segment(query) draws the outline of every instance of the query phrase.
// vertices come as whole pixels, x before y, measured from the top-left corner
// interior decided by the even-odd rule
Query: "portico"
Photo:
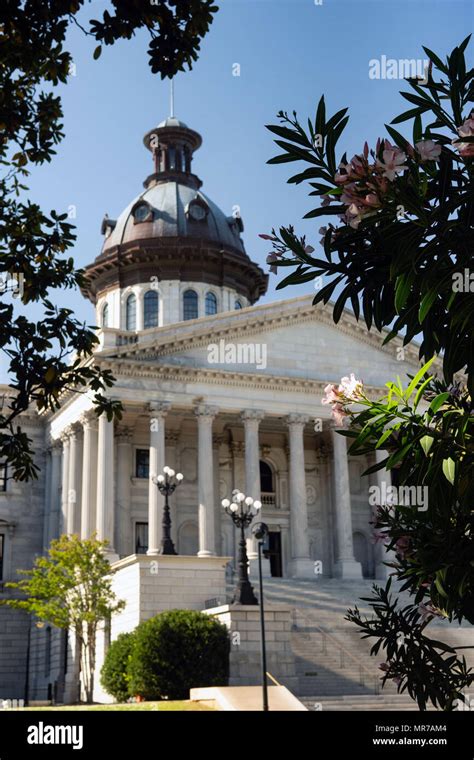
[[[345,438],[334,433],[327,419],[321,431],[315,431],[314,417],[301,413],[277,414],[262,403],[259,408],[236,410],[201,402],[186,407],[168,394],[167,398],[157,398],[144,403],[123,399],[124,414],[119,424],[97,416],[90,410],[82,413],[57,436],[52,451],[62,453],[62,465],[48,468],[49,487],[54,494],[58,488],[58,472],[62,471],[61,494],[62,512],[60,525],[50,526],[51,533],[76,532],[84,538],[96,533],[101,540],[107,540],[111,562],[144,551],[151,557],[159,555],[163,498],[152,479],[168,464],[185,475],[183,485],[172,498],[171,508],[174,538],[179,553],[206,557],[222,555],[235,556],[233,524],[221,514],[220,500],[237,487],[263,502],[261,518],[269,525],[274,562],[266,560],[265,573],[289,577],[317,579],[316,562],[326,576],[360,577],[360,565],[355,562],[352,549],[352,525],[349,474]],[[256,549],[250,536],[248,542],[250,568],[254,571]]]

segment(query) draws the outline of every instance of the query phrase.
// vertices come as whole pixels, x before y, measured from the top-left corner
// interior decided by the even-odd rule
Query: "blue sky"
[[[368,78],[370,58],[424,58],[423,43],[444,56],[473,29],[473,5],[471,0],[323,0],[322,6],[308,0],[215,0],[220,7],[192,72],[178,74],[175,84],[175,114],[203,135],[203,147],[195,154],[194,170],[204,182],[203,190],[228,214],[236,203],[240,207],[245,227],[244,240],[248,254],[264,267],[268,246],[257,234],[291,222],[314,243],[318,241],[319,220],[300,221],[313,204],[304,187],[285,184],[296,164],[267,167],[266,160],[276,153],[271,135],[263,125],[276,122],[277,110],[296,110],[302,119],[313,118],[320,95],[325,94],[329,113],[349,105],[351,119],[339,147],[351,154],[360,150],[366,138],[372,145],[387,123],[406,106],[398,93],[404,82]],[[152,170],[150,154],[143,146],[142,135],[169,114],[169,83],[150,73],[146,51],[148,40],[146,33],[104,49],[98,62],[91,58],[96,43],[72,26],[68,45],[77,68],[67,86],[61,86],[66,136],[52,164],[35,169],[30,178],[30,197],[46,210],[65,211],[75,206],[78,239],[73,253],[78,266],[85,266],[99,254],[102,242],[99,226],[105,211],[114,219],[141,189],[143,180]],[[79,318],[93,323],[93,309],[80,294],[58,294],[54,301],[73,308]],[[109,3],[100,1],[85,5],[81,21],[100,16]],[[277,297],[289,298],[311,290],[311,284],[280,291]],[[276,276],[272,276],[267,300],[275,298]],[[240,64],[240,76],[233,76],[233,64]]]

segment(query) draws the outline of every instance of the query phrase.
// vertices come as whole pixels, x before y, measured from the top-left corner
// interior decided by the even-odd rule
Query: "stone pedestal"
[[[172,609],[183,609],[200,610],[226,603],[226,567],[231,557],[204,557],[181,555],[131,555],[112,564],[112,587],[118,599],[125,600],[125,608],[111,619],[110,636],[112,642],[121,633],[133,631],[139,623],[152,617],[161,612]],[[112,698],[103,691],[97,677],[94,692],[94,700],[101,702],[112,702]],[[104,648],[98,635],[98,646],[96,672],[99,673],[103,662]]]
[[[224,606],[203,610],[208,614],[214,616],[226,625],[230,633],[230,686],[249,686],[262,684],[260,610],[259,606],[237,605],[224,605]],[[295,657],[291,645],[291,631],[292,625],[291,608],[283,605],[265,605],[265,626],[267,670],[277,681],[293,692],[297,689],[298,681],[296,673]]]

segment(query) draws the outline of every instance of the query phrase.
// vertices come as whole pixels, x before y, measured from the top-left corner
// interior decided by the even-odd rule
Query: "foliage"
[[[79,24],[77,15],[84,5],[83,0],[49,0],[45,3],[28,0],[9,0],[0,6],[0,164],[4,170],[0,182],[0,289],[4,296],[0,304],[0,349],[7,360],[4,369],[9,373],[11,393],[0,402],[0,458],[11,464],[12,478],[26,480],[38,476],[30,441],[18,424],[18,416],[32,404],[39,410],[58,410],[62,394],[69,389],[90,388],[98,413],[119,416],[120,405],[103,395],[115,380],[110,372],[90,363],[91,354],[98,340],[94,329],[79,322],[69,308],[53,306],[50,291],[84,286],[84,271],[75,269],[73,259],[66,254],[76,240],[73,226],[67,222],[67,214],[51,211],[48,216],[35,202],[21,200],[27,188],[24,183],[32,166],[50,162],[63,135],[61,100],[53,88],[67,81],[73,57],[64,47],[68,26],[73,22],[98,43],[93,57],[99,57],[102,44],[110,45],[121,39],[129,39],[140,29],[147,29],[151,38],[148,54],[152,72],[167,78],[192,65],[217,10],[211,0],[159,0],[153,3],[138,3],[133,0],[112,0],[113,11],[105,10],[101,20],[91,20],[88,31]],[[24,306],[38,303],[44,316],[36,322],[26,317]]]
[[[362,638],[376,637],[378,641],[371,647],[371,654],[377,655],[381,648],[385,649],[387,661],[380,665],[380,669],[384,671],[383,684],[392,679],[398,686],[400,692],[407,690],[411,697],[416,700],[421,710],[425,710],[430,702],[436,707],[446,710],[452,709],[456,704],[465,702],[465,695],[462,690],[474,683],[474,674],[467,667],[465,658],[458,659],[455,649],[442,642],[424,635],[423,631],[429,623],[431,619],[420,619],[418,606],[410,604],[400,609],[397,601],[390,597],[390,580],[384,590],[374,585],[372,597],[362,599],[369,602],[376,613],[376,617],[370,620],[362,617],[357,607],[348,611],[347,619],[361,628]]]
[[[120,634],[115,640],[111,642],[108,648],[101,671],[101,684],[105,691],[115,698],[116,702],[125,702],[129,696],[129,682],[128,669],[134,643],[134,632]]]
[[[110,565],[104,553],[107,543],[95,539],[81,539],[75,535],[63,535],[52,542],[47,556],[37,556],[32,570],[20,571],[24,578],[16,582],[10,582],[5,585],[21,593],[20,598],[0,599],[0,604],[5,604],[13,608],[25,610],[30,614],[59,628],[70,629],[74,632],[81,652],[81,666],[87,702],[92,700],[95,666],[96,633],[100,623],[109,620],[111,615],[123,609],[125,603],[117,600],[112,588],[112,580],[110,576]]]
[[[344,108],[327,119],[324,97],[320,99],[314,122],[309,119],[307,131],[298,120],[296,114],[279,113],[281,124],[267,127],[280,138],[274,142],[284,151],[268,163],[304,162],[310,166],[287,180],[292,184],[309,183],[310,195],[322,199],[321,205],[305,214],[306,220],[330,215],[330,223],[321,229],[325,257],[312,257],[313,248],[289,226],[271,234],[274,250],[268,258],[273,268],[288,266],[293,271],[278,284],[280,288],[326,275],[329,280],[316,295],[314,301],[327,303],[338,285],[342,288],[333,306],[333,317],[337,323],[346,304],[351,304],[357,320],[362,315],[368,329],[391,327],[385,342],[402,333],[405,345],[421,332],[420,357],[426,360],[443,351],[444,379],[452,383],[454,374],[467,365],[469,390],[474,391],[474,313],[471,290],[459,284],[473,257],[474,191],[473,187],[474,125],[470,105],[474,98],[474,69],[466,67],[465,54],[469,36],[443,61],[428,48],[424,49],[431,62],[426,79],[406,79],[412,90],[400,93],[412,107],[392,120],[393,125],[413,119],[413,144],[392,126],[386,125],[390,139],[379,139],[373,151],[365,144],[363,151],[348,161],[345,153],[337,163],[335,150],[349,120]]]
[[[189,610],[170,610],[140,624],[135,632],[135,640],[129,667],[130,679],[130,695],[142,695],[147,699],[184,699],[189,697],[189,689],[196,687],[226,685],[228,681],[229,665],[229,639],[226,627],[218,621],[203,613]]]
[[[384,503],[381,499],[373,520],[374,537],[396,554],[388,563],[394,576],[414,602],[401,610],[389,597],[390,580],[385,590],[375,587],[370,602],[376,617],[364,620],[357,609],[349,611],[349,619],[359,626],[365,637],[375,637],[372,653],[387,650],[384,681],[391,677],[425,709],[428,701],[449,711],[463,697],[460,691],[474,680],[463,659],[458,660],[455,648],[427,639],[422,630],[437,617],[474,624],[473,459],[474,324],[473,227],[474,112],[470,109],[474,94],[474,69],[466,67],[465,54],[469,36],[443,61],[428,48],[423,48],[431,63],[425,79],[407,79],[411,91],[401,93],[412,107],[392,120],[393,125],[413,120],[412,143],[392,126],[385,125],[390,139],[379,139],[373,151],[365,144],[361,153],[348,160],[345,154],[336,162],[336,146],[348,123],[347,108],[327,118],[324,97],[320,99],[314,122],[305,130],[296,117],[280,112],[281,125],[267,127],[281,139],[275,141],[284,152],[268,163],[304,162],[310,166],[287,180],[292,184],[307,182],[322,204],[306,213],[307,220],[330,215],[328,226],[319,229],[325,257],[315,257],[313,247],[289,225],[262,237],[274,243],[268,259],[273,271],[289,266],[291,273],[279,283],[279,288],[325,276],[330,280],[315,294],[314,303],[326,302],[337,292],[332,308],[335,323],[349,303],[357,320],[363,318],[367,327],[387,332],[384,344],[401,334],[405,345],[421,333],[420,355],[427,362],[404,390],[401,381],[387,383],[388,394],[379,400],[369,399],[361,382],[352,375],[327,386],[324,403],[331,404],[336,424],[350,423],[340,432],[352,439],[349,454],[371,455],[378,450],[387,451],[387,457],[365,471],[396,470],[398,483]],[[434,356],[442,354],[443,378],[425,377]],[[427,492],[427,500],[417,502],[418,488]]]

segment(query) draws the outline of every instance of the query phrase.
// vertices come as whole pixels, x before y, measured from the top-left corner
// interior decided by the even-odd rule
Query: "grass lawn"
[[[80,710],[91,711],[213,711],[210,707],[197,702],[187,701],[155,701],[136,703],[110,704],[78,705],[21,708],[22,710],[33,711],[76,711]]]

